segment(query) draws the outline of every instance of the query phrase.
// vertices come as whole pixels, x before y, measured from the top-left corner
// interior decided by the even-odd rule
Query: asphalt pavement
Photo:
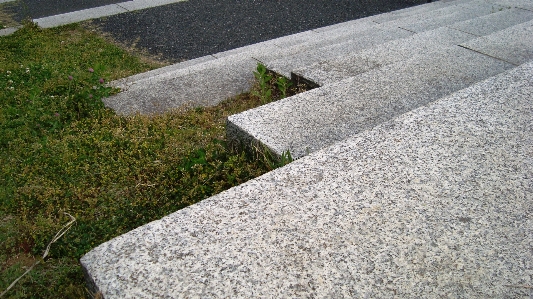
[[[208,55],[312,29],[429,2],[425,0],[246,0],[189,0],[181,2],[94,19],[92,23],[106,34],[122,44],[129,45],[168,62],[178,62]],[[8,6],[16,21],[28,18],[34,19],[122,2],[118,0],[19,0]]]

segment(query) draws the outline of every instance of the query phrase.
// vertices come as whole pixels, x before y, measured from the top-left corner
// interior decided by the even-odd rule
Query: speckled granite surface
[[[443,8],[419,15],[411,16],[387,22],[386,24],[396,26],[415,32],[421,32],[437,28],[451,24],[467,20],[492,13],[493,13],[501,7],[484,1],[473,0],[473,1],[464,2],[454,5],[450,5]]]
[[[106,298],[444,298],[530,298],[533,294],[533,104],[533,61],[468,88],[312,154],[274,171],[100,245],[80,259],[91,280]]]
[[[230,116],[227,122],[227,140],[237,146],[246,146],[256,143],[264,145],[278,156],[289,150],[292,156],[298,158],[368,129],[390,119],[489,77],[510,69],[514,65],[456,46],[442,46],[439,50],[435,50],[423,55],[415,55],[409,59],[374,69],[350,78]]]

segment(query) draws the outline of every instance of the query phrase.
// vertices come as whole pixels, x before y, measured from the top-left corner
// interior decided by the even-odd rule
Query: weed
[[[273,76],[269,74],[267,69],[264,65],[259,63],[257,67],[256,71],[254,71],[254,75],[258,82],[259,90],[253,91],[252,94],[256,95],[261,99],[261,103],[264,104],[268,103],[272,101],[272,91],[270,86],[270,82]]]
[[[277,82],[276,83],[281,94],[281,99],[285,98],[287,94],[287,91],[290,86],[292,86],[292,82],[286,78],[282,76],[281,76],[277,78]]]
[[[319,86],[311,82],[293,82],[285,77],[277,74],[268,70],[263,64],[259,63],[254,74],[257,82],[251,92],[251,94],[257,97],[262,105],[270,102],[275,101],[318,87]]]

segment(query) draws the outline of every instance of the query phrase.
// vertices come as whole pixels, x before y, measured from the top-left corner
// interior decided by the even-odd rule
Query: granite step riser
[[[514,67],[513,65],[460,47],[446,47],[426,58],[418,57],[414,59],[397,63],[378,69],[323,87],[228,117],[227,134],[229,142],[235,146],[242,147],[259,144],[268,149],[278,156],[289,150],[293,158],[298,158],[373,127],[383,122],[489,77]]]

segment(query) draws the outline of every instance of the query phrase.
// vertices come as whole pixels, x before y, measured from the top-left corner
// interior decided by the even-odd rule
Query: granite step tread
[[[528,298],[531,290],[522,286],[533,286],[531,267],[533,239],[533,194],[530,186],[533,178],[532,136],[533,122],[533,61],[377,126],[246,183],[127,233],[97,247],[82,257],[81,263],[94,292],[100,290],[105,298],[248,298],[257,297],[280,298],[310,297],[323,298],[420,298],[425,297]]]
[[[448,27],[479,36],[485,36],[507,28],[527,22],[533,19],[533,11],[529,11],[515,8],[507,9],[509,8],[503,8],[494,13],[480,17],[449,25]]]
[[[490,2],[501,6],[508,7],[513,7],[533,11],[533,1],[529,0],[489,0]]]
[[[289,150],[293,157],[298,158],[356,134],[444,96],[513,67],[512,64],[456,46],[443,47],[439,50],[434,52],[428,57],[418,57],[369,71],[347,79],[228,117],[227,125],[228,142],[245,146],[258,143],[265,146],[278,156]]]
[[[456,0],[452,1],[438,1],[431,3],[407,8],[378,15],[372,18],[373,22],[382,23],[404,20],[416,20],[441,16],[459,11],[462,7],[459,5],[465,5],[473,3],[479,3],[479,0]]]
[[[283,52],[258,57],[254,57],[260,60],[274,59],[283,56],[290,56],[306,50],[313,50],[323,46],[328,46],[334,43],[342,43],[351,39],[356,38],[363,34],[370,35],[381,30],[387,30],[397,29],[396,26],[381,25],[377,21],[382,15],[395,14],[397,18],[410,17],[414,16],[418,19],[430,18],[433,16],[426,16],[426,12],[446,7],[451,10],[446,13],[457,12],[466,8],[454,5],[455,2],[477,1],[475,0],[456,0],[448,2],[440,1],[408,8],[399,11],[410,11],[402,13],[396,14],[396,11],[355,20],[315,29],[291,36],[272,40],[271,42],[276,43],[280,46],[285,48],[291,46]]]
[[[437,28],[462,21],[497,12],[500,9],[508,9],[494,4],[488,3],[485,1],[474,0],[466,3],[462,3],[445,7],[425,14],[421,17],[417,15],[407,17],[382,23],[391,26],[395,26],[415,32],[421,32]]]
[[[343,79],[354,76],[374,68],[386,65],[410,58],[414,55],[427,54],[441,45],[458,45],[472,40],[481,35],[487,35],[533,20],[533,12],[514,8],[512,9],[504,9],[495,13],[432,30],[419,33],[409,37],[388,42],[373,48],[331,59],[318,62],[293,71],[296,76],[301,77],[321,85],[330,84]],[[502,35],[508,35],[508,30]]]

